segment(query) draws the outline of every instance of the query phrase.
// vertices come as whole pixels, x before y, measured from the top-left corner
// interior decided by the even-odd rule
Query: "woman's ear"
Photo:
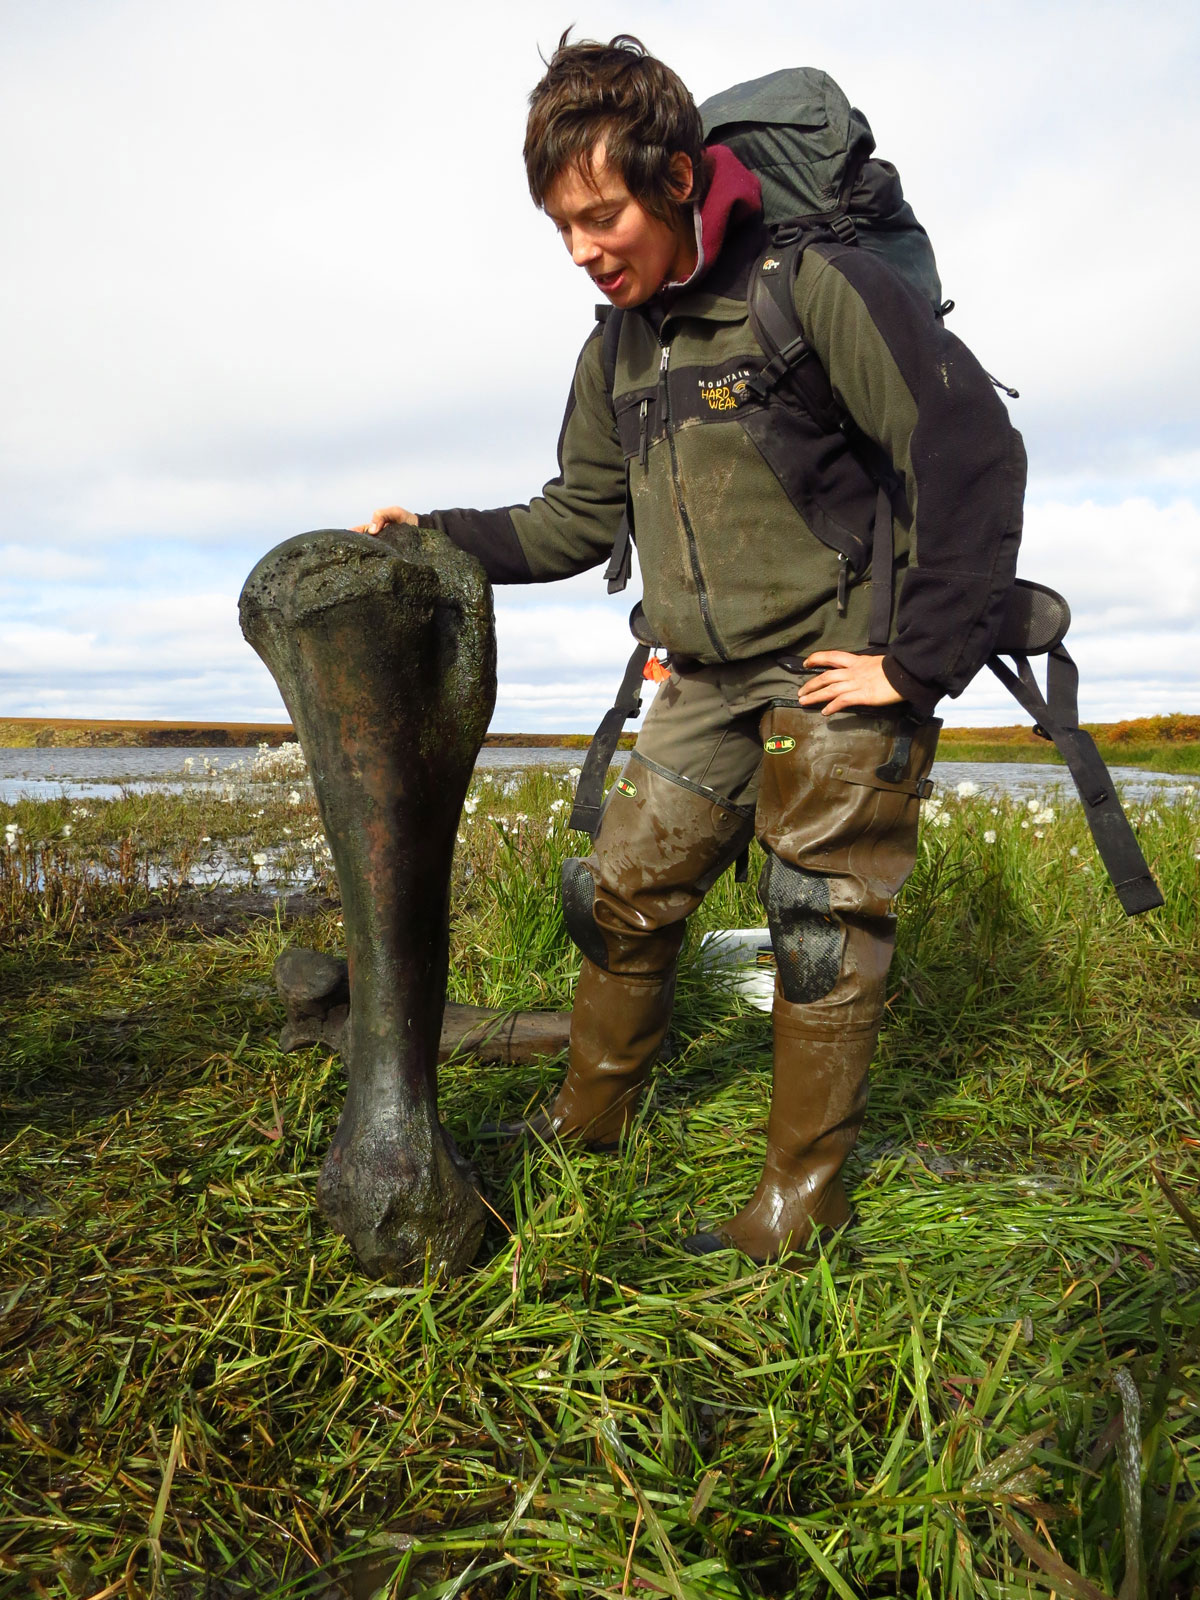
[[[694,197],[694,172],[692,160],[682,152],[677,152],[671,157],[670,166],[672,182],[672,198],[681,204]]]

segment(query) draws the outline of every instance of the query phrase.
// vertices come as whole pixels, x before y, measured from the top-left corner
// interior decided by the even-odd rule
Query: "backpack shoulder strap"
[[[835,396],[828,376],[806,339],[795,304],[794,287],[804,250],[817,239],[830,236],[830,227],[806,228],[797,224],[785,224],[773,230],[774,247],[762,257],[753,269],[746,302],[752,331],[768,358],[766,366],[747,386],[756,397],[767,404],[782,386],[790,388],[819,426],[829,433],[840,431],[878,488],[872,556],[872,596],[868,641],[873,645],[886,645],[890,634],[892,603],[894,551],[891,495],[897,484],[897,475],[878,448],[873,446]],[[852,223],[848,235],[833,227],[834,236],[848,243],[854,239]],[[844,589],[839,584],[839,609],[844,603]]]
[[[759,400],[768,401],[784,382],[789,383],[818,424],[827,431],[838,431],[848,419],[844,409],[837,404],[828,378],[807,341],[795,307],[794,287],[804,251],[814,235],[801,232],[781,247],[769,249],[753,268],[746,302],[751,329],[768,358],[765,368],[748,385]]]
[[[627,484],[626,503],[614,542],[612,554],[604,574],[608,593],[620,593],[627,585],[632,571],[632,524],[631,507]],[[613,404],[618,349],[624,317],[622,309],[606,305],[597,307],[597,319],[602,325],[602,365],[605,389],[611,408]]]
[[[597,318],[602,324],[602,359],[605,388],[611,406],[613,402],[618,347],[624,315],[623,309],[607,306],[597,306]]]

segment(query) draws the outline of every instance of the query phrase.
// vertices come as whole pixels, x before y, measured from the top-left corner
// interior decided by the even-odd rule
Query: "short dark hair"
[[[700,198],[703,185],[702,126],[695,102],[680,78],[630,35],[617,35],[607,45],[592,41],[569,42],[569,27],[563,34],[544,75],[531,94],[523,155],[532,199],[543,209],[547,192],[563,171],[574,165],[590,178],[592,152],[603,140],[608,162],[621,176],[631,195],[652,215],[669,222],[677,216],[680,203],[671,158],[682,152],[693,165],[692,199]]]

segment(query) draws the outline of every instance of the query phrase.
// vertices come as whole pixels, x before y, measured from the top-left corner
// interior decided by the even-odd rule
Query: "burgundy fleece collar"
[[[717,259],[728,227],[731,222],[742,220],[762,212],[762,199],[759,179],[744,166],[727,146],[713,145],[706,150],[705,160],[709,175],[709,185],[700,210],[701,232],[701,252],[696,276],[707,270]]]
[[[698,255],[697,266],[687,279],[665,286],[665,292],[674,292],[687,287],[695,287],[717,259],[730,224],[758,214],[762,211],[761,188],[758,178],[743,165],[728,147],[719,144],[707,147],[704,156],[708,178],[708,185],[703,202],[695,213]]]

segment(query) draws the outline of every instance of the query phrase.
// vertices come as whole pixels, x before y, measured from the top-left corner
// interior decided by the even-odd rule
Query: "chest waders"
[[[669,983],[686,919],[756,830],[768,858],[759,885],[777,961],[772,1102],[763,1178],[746,1208],[684,1240],[694,1253],[736,1247],[760,1262],[810,1245],[814,1229],[839,1228],[850,1216],[840,1174],[866,1108],[868,1071],[882,1017],[894,937],[893,902],[916,860],[919,800],[925,794],[940,724],[932,719],[919,724],[890,709],[823,716],[796,703],[796,675],[768,661],[705,668],[667,680],[648,716],[637,750],[608,798],[591,854],[563,867],[567,927],[585,955],[580,991],[585,1006],[566,1084],[546,1116],[566,1135],[581,1103],[592,1106],[610,1136],[626,1125],[650,1062],[626,1056],[618,1106],[607,1062],[633,1037],[642,1020],[634,1008],[598,1013],[591,1002],[602,962],[622,980],[607,991],[615,1002],[625,986],[655,970]]]

